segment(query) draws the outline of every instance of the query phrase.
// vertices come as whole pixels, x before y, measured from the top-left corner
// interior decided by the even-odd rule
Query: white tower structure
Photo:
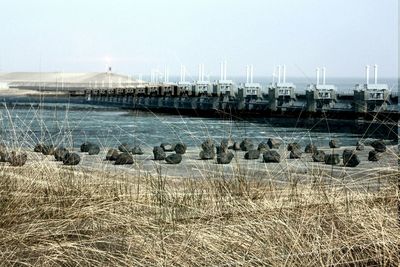
[[[254,69],[253,65],[246,65],[246,83],[240,85],[238,89],[238,97],[241,98],[253,98],[258,99],[256,98],[261,97],[261,85],[258,83],[254,83],[253,77]]]
[[[216,96],[224,95],[233,96],[237,93],[236,91],[236,87],[233,81],[227,79],[227,62],[226,60],[222,62],[221,61],[220,70],[220,80],[217,80],[213,85],[213,95]]]

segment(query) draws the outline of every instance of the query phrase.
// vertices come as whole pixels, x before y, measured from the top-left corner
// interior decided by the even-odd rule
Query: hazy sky
[[[186,65],[190,76],[197,74],[197,64],[204,63],[206,73],[219,74],[219,61],[227,59],[229,75],[245,75],[245,64],[254,64],[254,76],[270,76],[274,65],[286,64],[288,76],[313,76],[317,66],[326,66],[328,76],[363,76],[365,64],[378,64],[380,76],[395,77],[398,72],[398,11],[398,0],[209,0],[130,0],[86,0],[0,0],[0,71],[104,71],[107,58],[111,60],[114,71],[128,74],[149,73],[151,68],[163,68],[168,64],[171,74],[179,74],[181,64]]]

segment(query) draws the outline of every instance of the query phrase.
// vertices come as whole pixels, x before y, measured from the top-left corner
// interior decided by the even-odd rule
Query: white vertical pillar
[[[283,65],[283,83],[286,83],[286,65]]]
[[[199,64],[199,76],[198,80],[201,81],[201,64]]]
[[[320,77],[319,78],[320,74],[320,69],[318,68],[316,68],[316,85],[319,85]]]
[[[220,80],[223,80],[224,74],[224,62],[221,62],[221,64],[220,69],[221,67],[220,72]]]
[[[378,66],[376,63],[374,66],[374,83],[377,84],[378,82]]]
[[[250,68],[250,83],[253,83],[253,72],[254,68],[253,70],[253,65],[251,65]]]
[[[366,65],[365,70],[366,83],[368,86],[369,82],[369,72],[370,66],[368,65]]]
[[[64,89],[64,85],[63,72],[61,74],[61,88]]]
[[[246,83],[249,83],[249,65],[246,65]]]
[[[323,81],[323,85],[327,84],[326,83],[326,69],[324,66],[322,69]]]
[[[281,67],[282,66],[278,65],[278,83],[281,83]]]
[[[272,77],[272,84],[276,83],[275,82],[276,73],[276,69],[275,65],[273,70]]]
[[[164,81],[166,84],[167,80],[167,69],[168,68],[164,67]]]
[[[225,61],[224,64],[224,80],[228,79],[226,78],[227,76],[227,61]]]

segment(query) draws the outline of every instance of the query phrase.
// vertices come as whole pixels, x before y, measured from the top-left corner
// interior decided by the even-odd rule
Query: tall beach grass
[[[157,166],[156,172],[130,172],[114,169],[97,169],[81,166],[69,167],[36,160],[22,167],[12,167],[7,164],[0,164],[0,266],[233,266],[358,266],[362,265],[383,266],[400,266],[400,229],[398,209],[399,197],[399,171],[394,169],[390,171],[377,172],[361,183],[341,183],[327,172],[316,172],[301,183],[297,173],[287,173],[286,179],[277,181],[272,173],[264,177],[256,177],[236,166],[233,177],[228,178],[222,173],[206,173],[200,178],[185,177],[173,178],[165,175],[163,167]],[[25,136],[21,144],[16,137],[12,143],[14,149],[31,149],[37,140]],[[22,129],[13,123],[15,133],[27,131],[30,123],[23,123]]]

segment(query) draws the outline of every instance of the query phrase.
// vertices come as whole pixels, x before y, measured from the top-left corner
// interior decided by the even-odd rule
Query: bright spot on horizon
[[[109,56],[105,56],[104,59],[104,60],[109,66],[111,64],[112,58]]]

